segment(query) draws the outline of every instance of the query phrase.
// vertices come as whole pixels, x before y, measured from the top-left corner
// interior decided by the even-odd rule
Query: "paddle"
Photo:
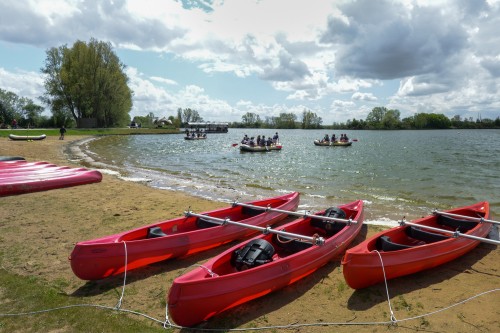
[[[187,217],[193,216],[201,218],[222,226],[228,224],[244,227],[255,230],[260,231],[264,234],[268,234],[271,233],[288,237],[293,238],[297,238],[309,242],[314,245],[324,245],[325,239],[317,235],[312,236],[312,237],[273,229],[268,226],[266,228],[249,224],[233,221],[229,219],[223,219],[201,214],[197,214],[190,211],[188,211],[183,214]]]
[[[456,214],[444,212],[436,210],[434,210],[433,213],[435,214],[442,215],[459,218],[467,219],[472,221],[481,222],[486,222],[496,224],[500,224],[500,222],[498,221],[491,220],[485,219],[481,217],[479,218],[463,215]]]
[[[238,143],[234,143],[233,142],[232,147],[234,147],[238,146]]]
[[[311,214],[307,213],[300,213],[293,211],[284,210],[268,207],[258,206],[250,204],[242,203],[235,201],[231,206],[239,206],[251,208],[259,210],[276,212],[283,213],[294,216],[302,217],[306,218],[307,217],[313,217],[316,219],[320,219],[328,221],[341,222],[347,223],[348,225],[352,223],[358,223],[357,221],[350,219],[345,219],[329,217],[318,215]]]
[[[430,230],[449,234],[453,236],[454,238],[461,237],[472,239],[495,245],[500,245],[500,241],[494,240],[489,239],[481,237],[465,234],[462,233],[458,231],[451,231],[443,229],[432,227],[426,225],[418,224],[410,222],[406,222],[404,219],[400,222],[399,222],[401,226],[403,226],[408,225]]]

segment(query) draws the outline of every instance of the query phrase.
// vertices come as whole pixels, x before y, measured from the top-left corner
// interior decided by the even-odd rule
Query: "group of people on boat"
[[[246,133],[243,139],[242,138],[241,144],[252,146],[268,146],[275,145],[279,143],[279,137],[278,132],[276,132],[273,137],[269,136],[268,135],[267,139],[265,135],[258,135],[257,138],[253,137],[249,137]]]
[[[331,137],[331,139],[328,134],[325,135],[321,142],[348,142],[349,140],[347,136],[347,134],[340,134],[340,138],[337,138],[335,134],[333,133]]]
[[[187,128],[185,131],[186,137],[197,138],[206,138],[206,134],[203,130],[202,128],[201,130],[197,129],[192,131],[189,131]]]

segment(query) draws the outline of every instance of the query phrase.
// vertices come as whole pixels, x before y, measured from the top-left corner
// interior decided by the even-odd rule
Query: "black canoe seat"
[[[257,209],[249,207],[242,207],[242,214],[247,215],[245,216],[250,216],[252,217],[263,213],[266,211],[259,209]]]
[[[210,219],[206,218],[197,218],[195,224],[196,222],[196,226],[201,229],[213,227],[219,225],[218,223]]]
[[[462,220],[443,215],[439,215],[437,221],[437,223],[443,225],[451,227],[455,229],[458,229],[459,232],[466,232],[477,226],[478,223],[476,222],[466,220]]]
[[[412,226],[409,226],[405,231],[408,236],[417,240],[423,241],[427,243],[432,243],[444,240],[449,238],[444,235],[431,232]]]
[[[333,221],[329,221],[312,217],[310,222],[311,226],[323,229],[326,233],[329,236],[333,235],[337,233],[345,227],[347,226],[347,222]],[[346,215],[344,211],[337,207],[329,207],[325,212],[323,216],[333,218],[346,219]]]
[[[379,250],[386,251],[392,251],[401,250],[409,248],[411,248],[414,246],[396,243],[391,240],[389,236],[382,236],[377,239],[377,247]]]
[[[155,238],[167,236],[168,235],[164,233],[160,227],[156,226],[148,228],[147,234],[147,238]]]

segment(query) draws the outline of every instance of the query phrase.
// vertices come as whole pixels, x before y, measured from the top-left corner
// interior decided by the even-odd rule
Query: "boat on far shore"
[[[12,140],[19,141],[40,140],[42,140],[46,138],[46,136],[47,135],[43,134],[37,136],[21,135],[19,135],[9,134],[9,138]]]

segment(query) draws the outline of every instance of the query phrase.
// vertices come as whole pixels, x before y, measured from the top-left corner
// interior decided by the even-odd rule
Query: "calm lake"
[[[206,140],[187,141],[183,134],[118,136],[104,137],[82,145],[83,152],[100,163],[102,168],[116,170],[127,179],[147,181],[150,186],[182,191],[198,196],[223,201],[246,200],[277,195],[295,190],[301,192],[301,204],[298,209],[315,211],[362,198],[366,205],[366,222],[372,223],[394,224],[404,216],[409,219],[429,214],[433,209],[446,209],[469,204],[479,201],[489,201],[494,219],[500,217],[500,130],[350,131],[302,130],[278,130],[283,150],[260,153],[243,153],[231,144],[240,142],[244,134],[272,136],[277,130],[263,129],[231,129],[225,134],[209,134]],[[358,139],[349,147],[317,147],[312,141],[333,134],[347,133],[350,139]],[[179,207],[179,214],[188,209],[189,203],[184,207]]]

